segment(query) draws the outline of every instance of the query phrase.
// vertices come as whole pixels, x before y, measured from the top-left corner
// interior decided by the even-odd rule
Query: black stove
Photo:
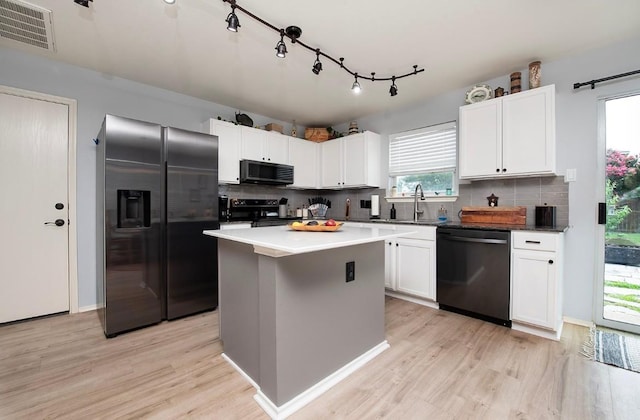
[[[221,221],[248,221],[252,223],[252,227],[270,226],[285,225],[291,221],[300,218],[278,218],[279,199],[228,198],[221,197],[220,202]]]

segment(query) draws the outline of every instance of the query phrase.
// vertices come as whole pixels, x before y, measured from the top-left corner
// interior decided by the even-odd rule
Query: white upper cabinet
[[[380,137],[377,133],[367,132],[352,135],[321,143],[321,188],[328,188],[367,187],[378,187],[380,183]]]
[[[322,142],[321,145],[321,188],[342,188],[344,183],[343,182],[342,165],[343,167],[343,138]]]
[[[461,107],[459,122],[459,171],[461,179],[473,179],[538,175],[555,175],[555,85],[550,85]]]
[[[251,160],[285,164],[288,163],[288,137],[276,132],[270,132],[263,130],[243,126],[241,129],[242,136],[241,147],[241,158]]]
[[[239,184],[239,164],[240,156],[241,134],[240,126],[227,122],[215,119],[209,119],[209,133],[218,136],[218,177],[220,183],[235,184]]]
[[[319,169],[319,151],[320,145],[314,142],[292,137],[288,137],[289,145],[289,164],[294,166],[294,182],[291,186],[297,188],[312,188],[314,189],[318,187]]]

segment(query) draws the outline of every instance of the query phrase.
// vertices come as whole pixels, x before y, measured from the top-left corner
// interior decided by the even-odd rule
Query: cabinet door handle
[[[498,169],[497,167],[496,172],[498,172],[499,174],[500,170],[499,167]]]
[[[400,244],[396,243],[396,247],[400,246],[398,245]]]
[[[538,244],[542,243],[540,241],[526,240],[525,243],[534,244]]]
[[[553,264],[555,262],[552,260],[548,260],[549,265],[550,264]]]
[[[507,170],[508,169],[504,168],[503,167],[502,172],[506,172]]]
[[[387,243],[390,245],[392,245],[392,242]]]

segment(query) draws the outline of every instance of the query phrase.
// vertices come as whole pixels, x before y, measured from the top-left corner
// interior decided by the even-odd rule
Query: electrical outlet
[[[355,279],[355,261],[351,261],[346,263],[346,282],[354,281]]]

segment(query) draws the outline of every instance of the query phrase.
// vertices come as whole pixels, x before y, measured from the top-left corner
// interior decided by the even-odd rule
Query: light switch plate
[[[567,169],[565,174],[565,178],[564,181],[567,182],[575,182],[576,180],[576,174],[577,170],[575,168],[573,169]]]

